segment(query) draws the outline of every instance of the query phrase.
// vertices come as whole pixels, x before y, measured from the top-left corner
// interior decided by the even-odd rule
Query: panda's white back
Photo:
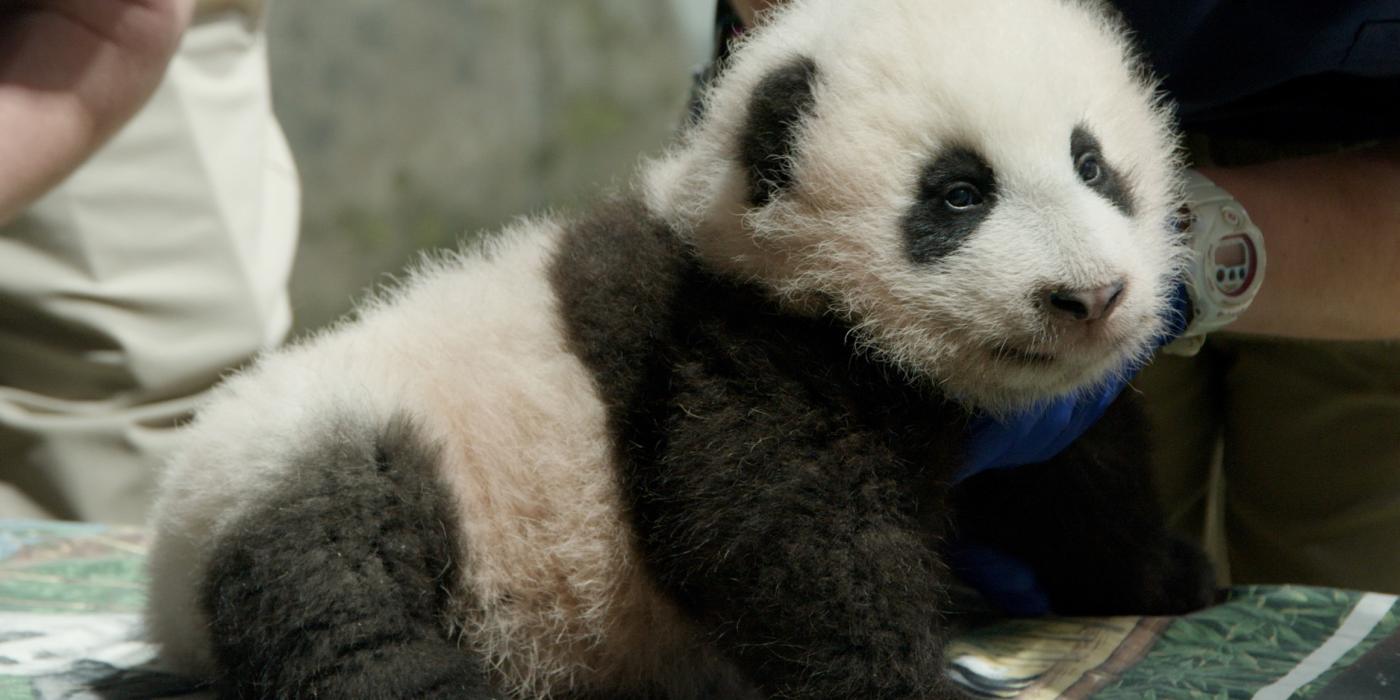
[[[441,449],[441,476],[458,504],[464,555],[462,605],[453,617],[465,643],[492,660],[501,683],[530,695],[558,687],[630,685],[659,674],[693,643],[688,626],[640,569],[621,499],[605,412],[586,367],[567,349],[547,272],[561,230],[554,221],[537,220],[503,233],[482,250],[444,258],[418,271],[404,287],[367,307],[357,320],[260,359],[256,365],[227,381],[188,430],[185,450],[169,465],[153,522],[151,633],[170,657],[196,673],[211,670],[198,598],[206,553],[246,511],[285,484],[301,446],[330,431],[350,441],[380,432],[396,415],[410,416]]]

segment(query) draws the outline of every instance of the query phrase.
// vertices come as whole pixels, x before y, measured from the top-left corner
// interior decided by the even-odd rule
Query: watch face
[[[1213,270],[1211,274],[1217,290],[1226,297],[1237,297],[1246,293],[1256,277],[1258,259],[1252,241],[1243,234],[1233,234],[1224,238],[1214,247],[1211,258]]]

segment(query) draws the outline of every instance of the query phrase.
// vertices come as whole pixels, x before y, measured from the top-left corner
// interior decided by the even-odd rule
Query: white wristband
[[[1193,356],[1202,346],[1206,334],[1224,328],[1247,309],[1264,280],[1266,257],[1262,233],[1252,222],[1242,206],[1227,192],[1195,170],[1186,170],[1187,209],[1184,235],[1192,253],[1185,281],[1192,306],[1192,315],[1182,336],[1163,348],[1167,353]]]

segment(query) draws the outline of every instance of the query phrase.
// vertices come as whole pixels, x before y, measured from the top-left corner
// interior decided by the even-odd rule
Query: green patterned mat
[[[979,626],[962,635],[949,649],[950,674],[979,696],[1025,700],[1080,698],[1103,700],[1247,699],[1386,700],[1400,697],[1400,621],[1394,596],[1317,588],[1285,586],[1235,588],[1223,605],[1179,618],[1135,618],[1010,620]],[[115,700],[154,697],[189,685],[150,666],[155,651],[142,641],[138,614],[144,603],[143,537],[139,530],[84,524],[0,520],[0,700],[39,698],[100,698]]]

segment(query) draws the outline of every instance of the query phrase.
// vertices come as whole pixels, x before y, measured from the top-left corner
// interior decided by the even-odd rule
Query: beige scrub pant
[[[144,109],[82,168],[0,232],[0,516],[41,516],[114,522],[141,522],[152,499],[155,474],[171,447],[173,430],[224,372],[283,339],[290,323],[287,283],[295,247],[299,200],[295,172],[285,141],[272,115],[264,38],[257,21],[235,8],[201,15],[187,33],[165,79]]]

